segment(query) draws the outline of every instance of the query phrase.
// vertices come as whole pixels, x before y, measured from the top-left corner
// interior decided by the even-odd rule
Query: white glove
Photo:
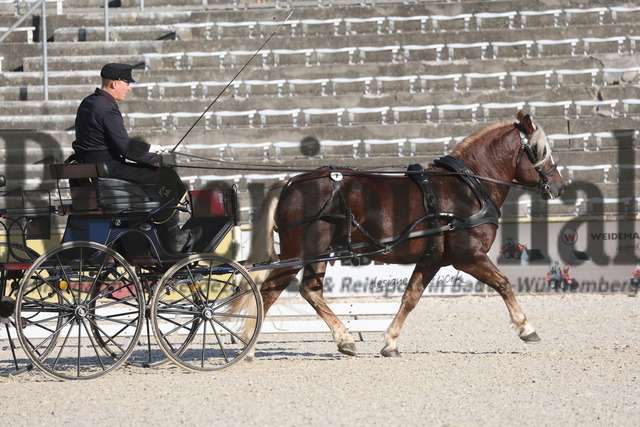
[[[160,154],[167,151],[164,147],[160,146],[161,145],[150,144],[149,152],[152,153],[156,154]]]

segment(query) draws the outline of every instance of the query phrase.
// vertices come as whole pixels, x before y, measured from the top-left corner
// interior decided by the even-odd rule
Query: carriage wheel
[[[187,369],[195,371],[212,371],[224,369],[242,360],[255,345],[262,322],[262,300],[257,287],[245,269],[233,261],[210,254],[195,254],[174,265],[164,276],[151,303],[153,332],[162,349],[173,362]]]
[[[46,253],[37,259],[26,273],[17,296],[16,317],[20,323],[18,334],[21,344],[34,364],[56,379],[92,379],[103,375],[115,369],[125,362],[133,350],[141,331],[144,308],[144,295],[138,279],[130,264],[120,255],[112,249],[100,244],[91,242],[68,242]]]
[[[24,270],[12,270],[7,268],[2,271],[2,278],[0,284],[0,377],[14,376],[33,369],[33,365],[21,347],[17,336],[15,320],[15,299],[18,289],[18,279],[24,276]],[[40,256],[37,252],[20,244],[0,242],[0,259],[9,262],[30,262]]]

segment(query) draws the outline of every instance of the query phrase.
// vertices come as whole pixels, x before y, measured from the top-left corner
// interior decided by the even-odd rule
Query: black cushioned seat
[[[145,190],[150,191],[152,188],[144,188],[138,185],[125,180],[113,178],[97,178],[99,204],[106,209],[113,210],[150,210],[160,207],[161,204],[159,196],[154,197],[149,195]]]
[[[154,186],[144,186],[121,179],[107,177],[108,173],[105,164],[91,164],[69,163],[67,164],[55,164],[50,166],[50,173],[53,179],[59,180],[68,179],[70,184],[71,202],[72,210],[76,212],[89,211],[149,211],[161,206],[160,196],[154,191]]]

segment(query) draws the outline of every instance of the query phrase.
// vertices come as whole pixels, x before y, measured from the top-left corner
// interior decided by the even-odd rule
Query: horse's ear
[[[525,115],[522,111],[518,111],[517,115],[517,119],[519,122],[522,121],[522,120]]]
[[[521,120],[522,125],[525,133],[530,134],[534,132],[535,130],[532,119],[531,119],[530,115],[526,114]]]

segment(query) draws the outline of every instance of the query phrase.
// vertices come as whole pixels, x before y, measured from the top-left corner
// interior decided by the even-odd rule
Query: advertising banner
[[[640,232],[636,218],[623,219],[577,218],[561,221],[522,221],[501,224],[495,241],[489,253],[490,260],[510,279],[516,293],[554,293],[573,292],[596,293],[635,293],[640,279]],[[358,266],[354,266],[350,260],[337,260],[330,263],[324,282],[324,294],[329,297],[376,296],[399,296],[403,294],[415,265],[386,265],[363,258]],[[450,266],[441,268],[425,291],[424,295],[458,295],[481,294],[495,291],[469,275]],[[282,296],[296,296],[299,283],[293,282]],[[245,244],[250,241],[249,233],[244,233],[243,240]],[[247,250],[246,246],[243,251],[246,257]]]

